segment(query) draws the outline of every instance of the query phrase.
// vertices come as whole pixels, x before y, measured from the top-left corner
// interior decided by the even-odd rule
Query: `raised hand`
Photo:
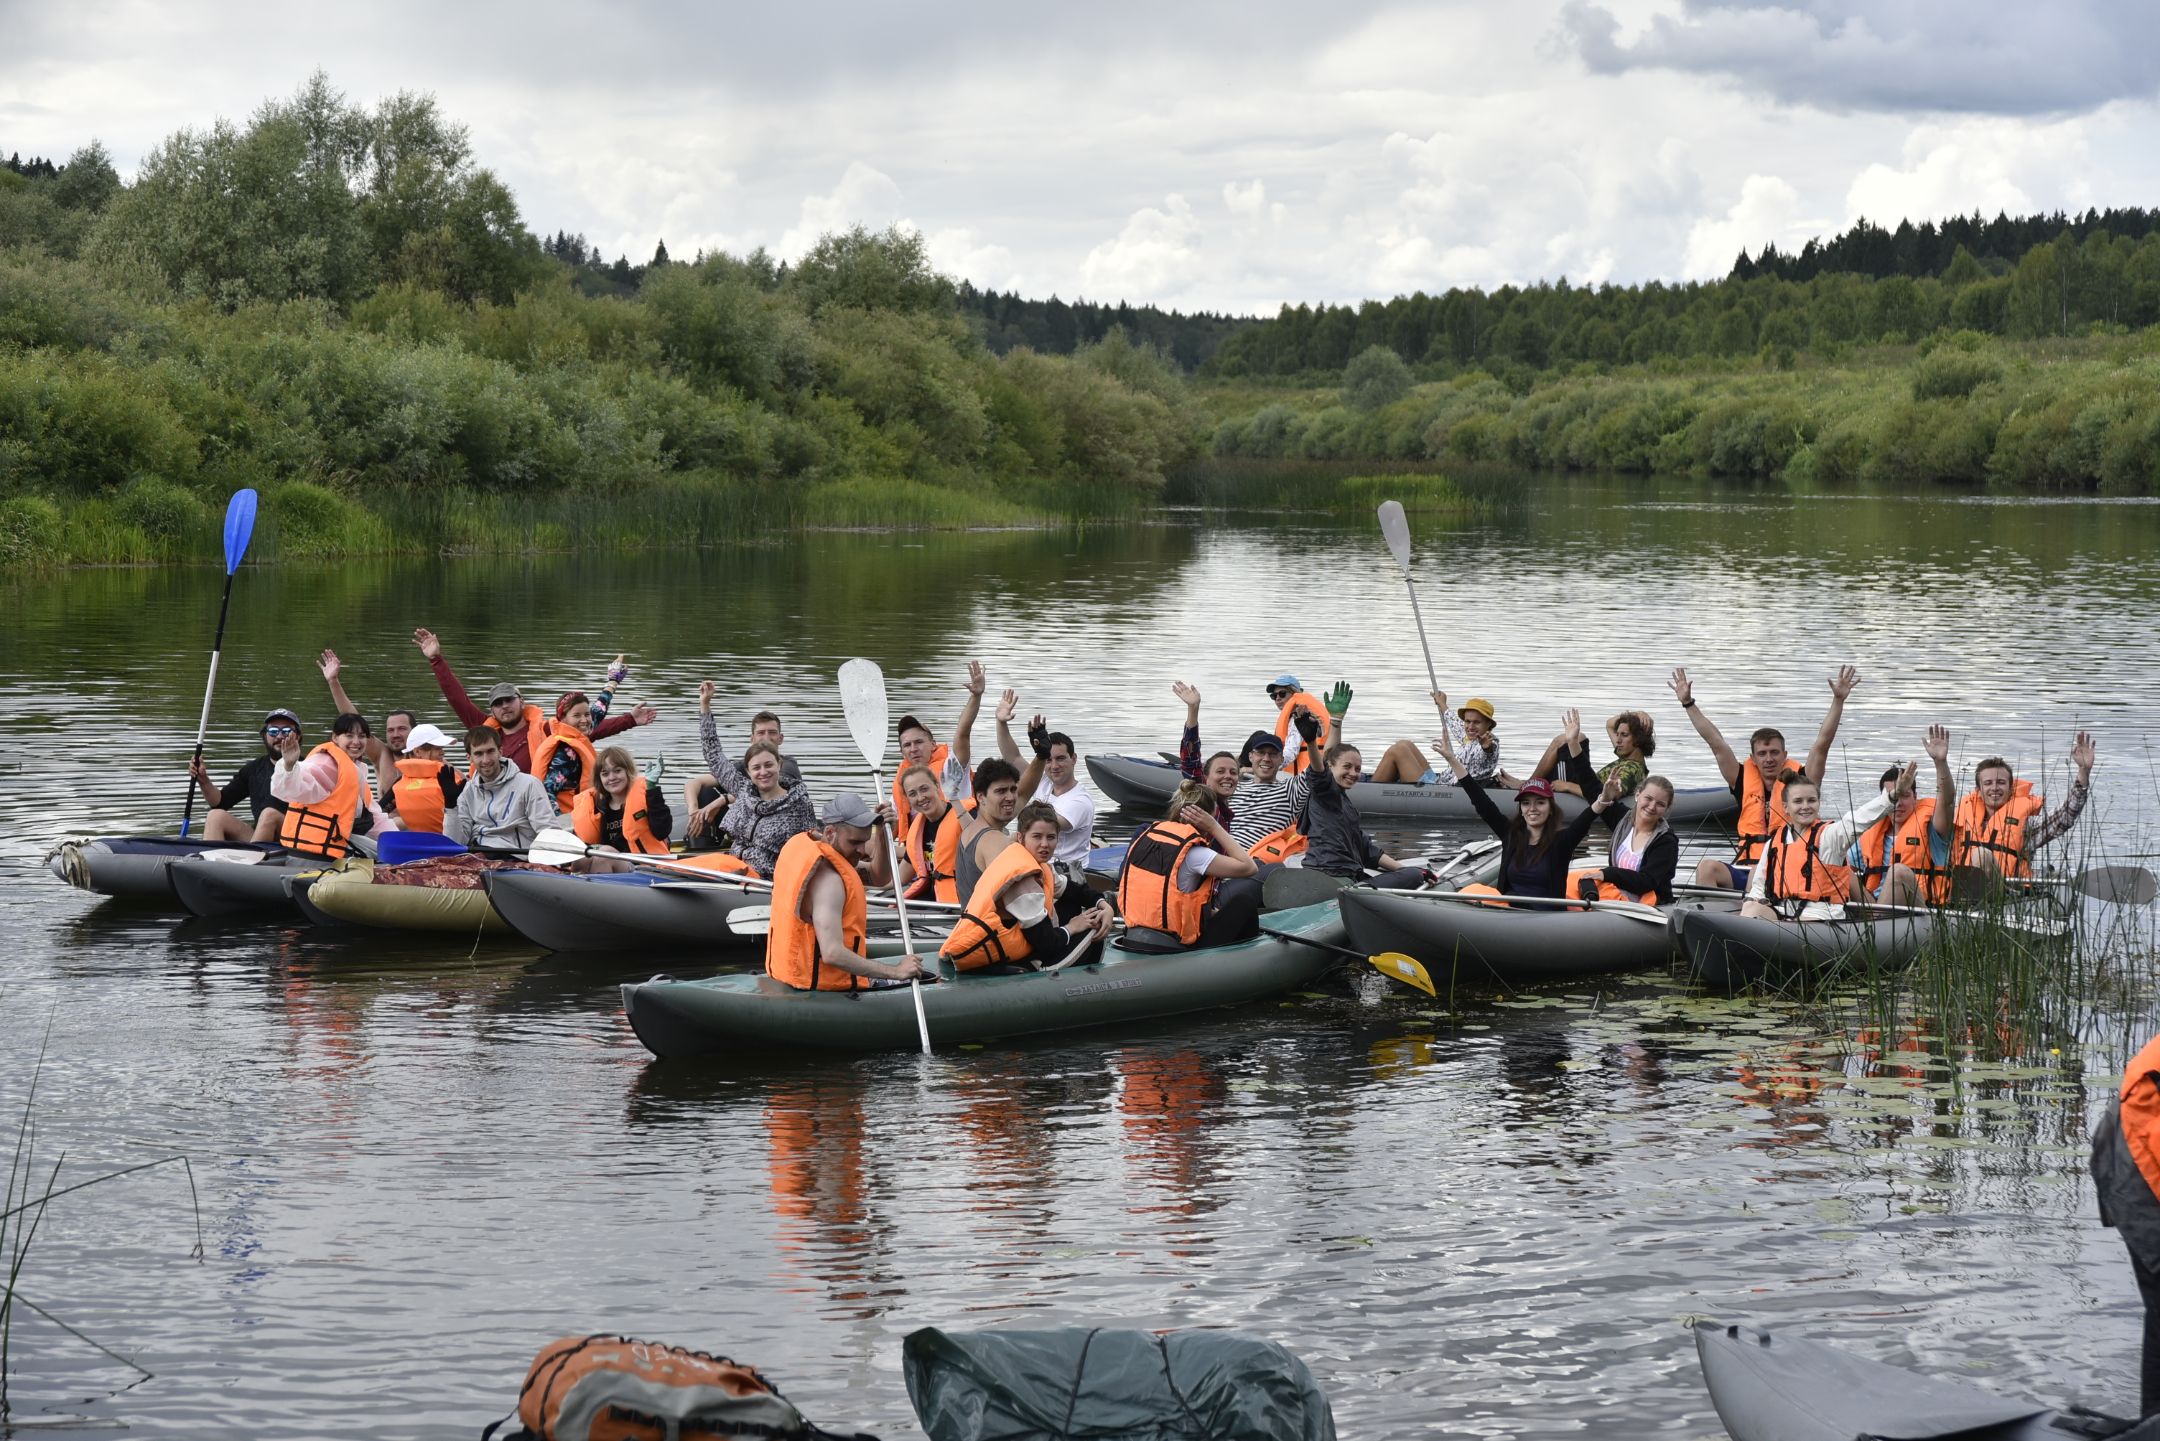
[[[1178,681],[1172,683],[1173,694],[1183,703],[1190,708],[1198,708],[1201,704],[1201,692],[1188,682]]]
[[[1563,712],[1562,718],[1563,728],[1563,737],[1571,750],[1580,749],[1583,743],[1579,709],[1571,708]]]
[[[1332,719],[1340,720],[1350,706],[1354,692],[1347,682],[1338,680],[1332,688],[1322,697]]]
[[[2096,758],[2096,746],[2089,732],[2081,731],[2076,734],[2071,751],[2071,755],[2081,778],[2088,778]]]
[[[1684,668],[1674,668],[1669,681],[1669,685],[1677,700],[1685,709],[1693,700],[1691,683]]]
[[[1016,718],[1018,699],[1017,694],[1013,689],[1007,688],[1002,693],[995,712],[995,720],[1002,725],[1008,725]]]
[[[700,683],[698,694],[699,698],[700,714],[711,714],[712,703],[716,690],[716,684],[710,680],[705,680]]]
[[[1829,687],[1835,699],[1841,702],[1846,699],[1859,682],[1860,676],[1856,668],[1850,665],[1842,665],[1829,681]]]
[[[326,681],[335,684],[339,679],[341,672],[341,662],[333,649],[326,648],[321,652],[319,667]]]
[[[626,657],[625,653],[618,653],[613,662],[607,670],[607,680],[611,685],[618,683],[627,678]]]
[[[1621,780],[1617,773],[1608,777],[1600,793],[1600,800],[1606,807],[1618,803],[1624,795],[1624,788]]]
[[[1049,729],[1045,716],[1038,714],[1031,718],[1027,728],[1027,735],[1036,756],[1048,758],[1050,748],[1048,738]]]
[[[1950,733],[1946,727],[1936,724],[1929,727],[1924,738],[1924,750],[1930,760],[1939,764],[1947,761],[1950,744]]]
[[[968,667],[967,691],[979,698],[984,692],[986,683],[986,671],[979,661],[970,661]]]
[[[1309,707],[1299,704],[1292,712],[1292,723],[1302,738],[1308,743],[1318,738],[1321,728],[1321,723],[1318,717],[1312,714]]]
[[[441,657],[441,643],[433,632],[424,627],[419,627],[413,633],[413,641],[427,660],[433,661]]]
[[[1909,760],[1905,765],[1895,785],[1894,794],[1901,797],[1911,794],[1914,790],[1918,767],[1918,760]]]
[[[631,709],[630,717],[634,725],[641,726],[652,724],[659,717],[655,707],[649,703],[640,702]]]

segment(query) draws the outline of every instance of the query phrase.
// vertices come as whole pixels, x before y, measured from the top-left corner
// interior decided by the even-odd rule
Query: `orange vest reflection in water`
[[[787,1260],[782,1273],[818,1283],[836,1300],[856,1304],[864,1318],[876,1313],[871,1282],[879,1236],[867,1203],[865,1118],[859,1088],[845,1082],[809,1080],[774,1084],[764,1109],[778,1245]]]
[[[1135,1214],[1167,1212],[1194,1218],[1219,1210],[1227,1200],[1225,1178],[1218,1172],[1229,1116],[1227,1082],[1206,1057],[1192,1050],[1159,1051],[1132,1047],[1116,1053],[1115,1062],[1122,1079],[1117,1103],[1127,1142],[1127,1169],[1134,1181],[1149,1183],[1167,1198],[1149,1201],[1136,1188],[1129,1209]]]

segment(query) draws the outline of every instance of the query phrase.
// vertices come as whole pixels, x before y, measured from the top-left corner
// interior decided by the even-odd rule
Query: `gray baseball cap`
[[[515,684],[508,682],[501,682],[494,686],[488,695],[488,704],[492,705],[504,700],[522,700],[521,692]]]
[[[870,828],[875,818],[875,812],[860,796],[852,792],[841,792],[834,795],[827,804],[822,815],[822,823],[826,825],[844,825],[859,828]]]

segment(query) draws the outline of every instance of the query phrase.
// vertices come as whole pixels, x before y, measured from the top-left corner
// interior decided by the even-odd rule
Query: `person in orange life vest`
[[[1913,787],[1918,762],[1908,762],[1895,781],[1835,823],[1821,820],[1820,783],[1800,771],[1788,771],[1781,779],[1787,820],[1765,842],[1759,864],[1752,869],[1740,914],[1757,920],[1833,920],[1845,918],[1847,903],[1859,899],[1847,859],[1854,841],[1891,810]]]
[[[683,793],[686,816],[684,843],[687,852],[716,848],[721,844],[722,820],[740,788],[733,792],[721,784],[719,776],[710,770],[686,780]],[[769,745],[780,757],[782,788],[791,789],[804,783],[797,760],[784,754],[784,735],[780,718],[771,710],[761,710],[751,717],[750,743]],[[710,708],[701,685],[701,735]]]
[[[667,855],[673,820],[660,787],[649,785],[637,771],[632,753],[620,747],[609,747],[596,754],[592,779],[579,794],[569,820],[572,831],[587,844],[617,855]],[[584,868],[596,873],[630,871],[630,863],[601,855],[588,856]]]
[[[1858,889],[1877,902],[1894,905],[1942,904],[1949,899],[1957,797],[1956,781],[1947,761],[1951,736],[1944,726],[1930,725],[1923,746],[1935,769],[1936,796],[1924,802],[1911,787],[1897,794],[1890,812],[1860,835],[1847,857]],[[1879,787],[1894,790],[1904,770],[1895,764],[1881,773]]]
[[[965,817],[963,810],[946,799],[936,775],[927,765],[903,767],[898,779],[912,815],[901,852],[899,881],[910,898],[931,899],[948,904],[959,903],[956,864]]]
[[[1172,796],[1165,821],[1152,825],[1134,839],[1119,877],[1118,908],[1128,925],[1149,933],[1154,944],[1206,949],[1231,944],[1257,936],[1263,895],[1256,862],[1212,815],[1204,789],[1188,780]]]
[[[278,839],[289,849],[337,860],[348,851],[352,837],[387,827],[387,819],[378,808],[364,772],[365,745],[371,731],[363,717],[348,712],[334,719],[330,741],[312,750],[306,758],[281,768],[271,781],[273,793],[287,808]]]
[[[968,791],[972,727],[978,715],[986,681],[985,670],[979,662],[969,662],[965,700],[949,746],[937,743],[926,725],[911,714],[901,716],[895,726],[902,765],[927,765],[937,774],[948,801],[963,802],[970,796]],[[891,799],[897,826],[904,835],[912,814],[894,779]]]
[[[1768,727],[1756,730],[1750,738],[1750,759],[1745,763],[1738,759],[1716,725],[1699,709],[1685,669],[1675,669],[1669,684],[1697,732],[1709,746],[1722,776],[1741,803],[1738,845],[1731,863],[1707,858],[1698,863],[1695,880],[1701,886],[1744,891],[1749,885],[1750,871],[1767,840],[1787,819],[1779,778],[1787,773],[1789,757],[1783,733]],[[1847,698],[1860,679],[1855,667],[1843,666],[1829,681],[1832,700],[1800,771],[1819,783],[1827,766]]]
[[[267,714],[260,733],[265,752],[242,765],[223,788],[216,786],[204,761],[191,760],[189,774],[201,791],[209,808],[201,834],[205,839],[218,842],[275,842],[284,819],[284,810],[273,795],[271,781],[279,769],[300,758],[300,719],[290,710],[279,708]],[[251,806],[252,819],[244,822],[234,813],[243,802]]]
[[[628,677],[624,655],[619,653],[606,673],[602,687],[591,697],[575,689],[558,698],[552,724],[545,724],[543,736],[533,751],[531,769],[565,815],[574,808],[577,796],[586,785],[594,755],[593,738],[606,723],[616,690]],[[634,707],[631,719],[634,725],[641,710],[651,717],[658,715],[650,706]]]
[[[2144,1311],[2140,1377],[2140,1416],[2160,1414],[2160,1037],[2155,1037],[2128,1063],[2118,1091],[2118,1105],[2103,1116],[2092,1140],[2090,1164],[2102,1225],[2116,1229],[2128,1251]]]
[[[976,807],[971,811],[963,810],[959,843],[954,865],[958,902],[963,905],[971,898],[975,885],[999,853],[1015,842],[1006,831],[1019,808],[1019,778],[1016,768],[999,756],[981,761],[970,780]]]
[[[865,950],[866,922],[865,871],[871,885],[887,883],[885,813],[873,810],[855,793],[841,792],[826,805],[820,830],[801,833],[787,842],[776,865],[766,959],[767,975],[796,989],[861,989],[913,980],[937,981],[938,972],[913,953],[889,962],[868,957]]]
[[[2072,831],[2089,798],[2090,778],[2097,752],[2090,734],[2080,731],[2076,736],[2070,753],[2077,772],[2070,795],[2052,811],[2040,816],[2046,801],[2025,782],[2017,780],[2008,762],[2000,757],[1986,758],[1975,769],[1975,790],[1963,798],[1957,809],[1956,865],[1976,868],[1993,875],[2022,878],[2030,875],[2033,852]]]
[[[1286,740],[1267,730],[1253,731],[1239,755],[1219,750],[1203,758],[1199,726],[1201,694],[1191,683],[1173,682],[1172,691],[1186,705],[1186,719],[1179,746],[1180,771],[1187,779],[1198,781],[1217,794],[1216,817],[1249,851],[1281,833],[1286,841],[1303,809],[1309,787],[1307,775],[1319,759],[1318,742],[1304,733],[1309,730],[1317,737],[1326,723],[1323,717],[1294,706],[1291,726],[1302,736],[1295,744],[1312,751],[1299,774],[1291,774],[1284,766]]]
[[[412,639],[430,665],[440,688],[461,722],[469,728],[488,724],[501,732],[501,756],[512,768],[530,773],[533,750],[558,722],[550,721],[538,706],[526,704],[516,684],[502,681],[490,690],[486,709],[475,704],[443,657],[441,643],[434,633],[424,627],[415,629]],[[657,719],[657,710],[641,703],[627,716],[612,716],[595,727],[588,739],[595,741]]]
[[[410,831],[442,833],[445,815],[455,807],[462,786],[453,768],[443,761],[450,738],[434,725],[425,723],[412,727],[405,738],[406,753],[394,762],[393,782],[387,789],[384,807],[400,828]]]
[[[1434,740],[1435,752],[1453,751],[1466,774],[1488,788],[1513,788],[1517,782],[1501,768],[1496,730],[1496,713],[1491,701],[1473,695],[1450,715],[1447,693],[1437,690],[1430,693],[1442,720],[1442,735]],[[1376,783],[1428,785],[1459,784],[1451,767],[1434,765],[1414,741],[1405,739],[1389,744],[1371,778]]]
[[[1657,904],[1671,904],[1679,852],[1678,839],[1665,821],[1675,795],[1671,780],[1651,775],[1636,784],[1633,806],[1607,805],[1599,815],[1611,835],[1607,864],[1601,868],[1569,872],[1570,891],[1581,900],[1633,900]],[[1578,794],[1619,798],[1627,792],[1625,782],[1615,766],[1608,766],[1602,775],[1591,767],[1577,709],[1563,713],[1561,763]],[[1561,782],[1552,782],[1556,793]]]
[[[385,713],[381,737],[370,736],[366,742],[365,761],[376,769],[379,784],[378,799],[384,810],[389,810],[392,791],[398,776],[395,763],[407,753],[409,731],[418,722],[414,712],[404,709],[395,709]],[[342,666],[335,650],[326,648],[321,653],[318,664],[328,686],[337,713],[364,713],[352,700],[342,683]]]
[[[1054,806],[1037,800],[1020,809],[1015,822],[1018,843],[1003,849],[985,872],[939,952],[961,972],[1004,970],[1022,966],[1033,970],[1063,961],[1076,942],[1098,943],[1108,933],[1115,918],[1110,905],[1099,899],[1062,925],[1055,913],[1057,879],[1051,868],[1060,832],[1060,819]]]

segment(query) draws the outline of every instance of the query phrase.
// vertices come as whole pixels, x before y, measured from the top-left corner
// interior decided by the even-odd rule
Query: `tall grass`
[[[1500,508],[1520,496],[1520,477],[1477,466],[1465,475],[1435,473],[1430,467],[1401,463],[1346,463],[1232,458],[1191,466],[1175,475],[1165,493],[1166,502],[1225,511],[1281,511],[1370,512],[1383,500],[1396,499],[1409,511],[1435,514],[1480,515]]]

